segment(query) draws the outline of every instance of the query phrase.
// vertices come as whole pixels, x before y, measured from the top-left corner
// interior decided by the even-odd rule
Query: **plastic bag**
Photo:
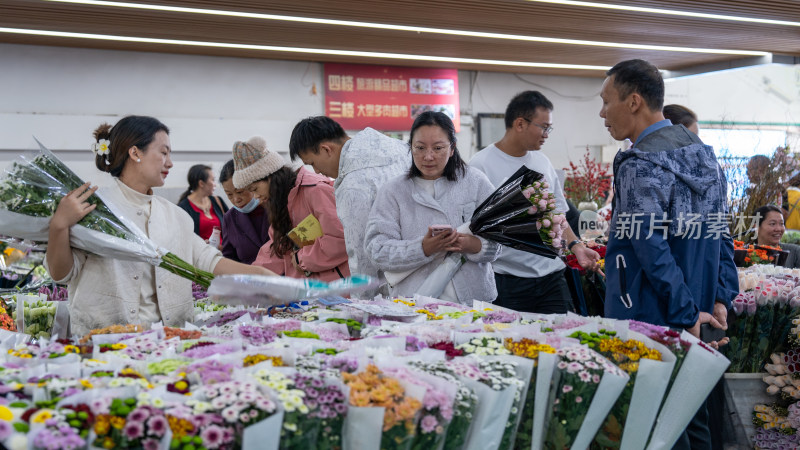
[[[549,246],[543,242],[535,222],[535,216],[525,214],[531,206],[530,202],[522,193],[522,187],[543,179],[543,175],[523,166],[509,178],[509,179],[476,208],[470,221],[470,229],[474,235],[520,250],[551,258],[557,257],[557,253]]]
[[[442,293],[450,281],[466,261],[466,258],[460,253],[448,253],[443,262],[436,267],[416,291],[416,294],[429,297],[438,298]]]
[[[20,156],[21,161],[14,162],[6,171],[7,175],[0,186],[0,220],[4,225],[3,233],[13,237],[38,241],[47,241],[50,218],[55,212],[61,199],[71,191],[82,185],[83,181],[62,163],[56,156],[37,141],[41,150],[33,154]],[[104,256],[115,257],[121,259],[139,259],[140,255],[157,258],[154,244],[141,241],[136,232],[128,229],[117,217],[99,195],[90,197],[87,202],[97,205],[96,209],[79,222],[71,231],[77,234],[71,242],[73,246]],[[77,244],[85,244],[86,248]]]
[[[257,275],[243,275],[224,275],[215,278],[209,287],[208,294],[217,304],[255,306],[271,306],[280,305],[300,300],[332,295],[338,295],[366,290],[377,286],[376,280],[371,277],[358,275],[328,283],[313,279],[302,279]]]

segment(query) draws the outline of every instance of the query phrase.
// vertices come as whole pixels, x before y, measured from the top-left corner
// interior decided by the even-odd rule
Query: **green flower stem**
[[[172,253],[168,253],[162,257],[162,263],[158,266],[184,278],[191,280],[207,289],[214,277],[212,273],[200,270],[187,263]]]

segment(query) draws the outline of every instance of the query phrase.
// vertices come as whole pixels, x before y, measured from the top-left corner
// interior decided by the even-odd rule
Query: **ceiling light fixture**
[[[0,33],[5,33],[69,38],[157,44],[200,47],[226,48],[291,53],[300,53],[311,54],[404,60],[438,62],[519,67],[563,69],[598,71],[607,71],[611,67],[589,65],[549,63],[463,58],[423,55],[324,49],[274,46],[198,41],[123,36],[25,29],[7,28],[0,27]]]
[[[476,37],[480,38],[499,39],[560,44],[620,48],[657,51],[733,55],[766,56],[770,53],[758,51],[699,48],[656,45],[636,44],[553,38],[485,32],[399,25],[341,20],[313,18],[268,14],[170,6],[99,0],[47,0],[56,2],[100,6],[199,14],[294,22],[388,30]]]
[[[569,6],[576,6],[589,7],[647,13],[690,17],[719,20],[756,23],[772,25],[791,26],[800,26],[800,22],[756,18],[737,16],[686,11],[671,10],[665,9],[601,3],[573,0],[527,0],[532,2],[558,4]]]

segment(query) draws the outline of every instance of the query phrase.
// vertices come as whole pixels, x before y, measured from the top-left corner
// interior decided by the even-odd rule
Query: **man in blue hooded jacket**
[[[600,114],[613,138],[620,141],[627,139],[634,143],[631,149],[617,154],[614,161],[614,207],[605,265],[607,274],[605,316],[621,319],[633,319],[654,324],[686,329],[699,338],[702,323],[726,329],[727,310],[738,291],[738,278],[733,259],[733,244],[727,230],[726,179],[710,146],[705,146],[697,136],[682,125],[674,125],[663,117],[664,82],[657,68],[644,60],[622,61],[608,71],[601,92],[603,104]],[[703,405],[687,431],[692,448],[711,448]]]
[[[728,306],[738,292],[738,279],[734,263],[732,242],[726,230],[726,180],[712,149],[682,125],[672,125],[662,114],[664,84],[658,69],[647,61],[632,60],[619,63],[609,70],[601,92],[603,104],[600,114],[615,140],[629,139],[634,143],[631,149],[617,154],[614,161],[614,212],[606,258],[607,280],[606,315],[622,319],[634,319],[660,325],[686,329],[698,336],[700,323],[710,323],[718,328],[725,328]]]

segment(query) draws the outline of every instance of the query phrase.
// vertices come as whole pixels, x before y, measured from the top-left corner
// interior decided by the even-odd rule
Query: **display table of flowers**
[[[58,341],[0,329],[0,440],[7,448],[58,449],[71,448],[278,449],[358,449],[667,448],[675,441],[728,364],[728,359],[688,335],[645,324],[574,316],[522,315],[481,303],[468,306],[422,297],[365,301],[354,299],[328,307],[320,303],[266,309],[222,306],[206,299],[197,301],[195,321],[179,329],[159,325],[119,325]],[[45,299],[36,321],[47,323],[55,316]]]

